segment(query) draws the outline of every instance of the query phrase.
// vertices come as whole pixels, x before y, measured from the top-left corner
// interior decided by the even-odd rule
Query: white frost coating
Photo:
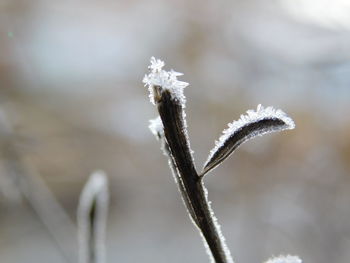
[[[288,255],[284,256],[280,256],[273,258],[272,258],[265,262],[266,263],[302,263],[302,261],[299,257],[295,256]]]
[[[246,115],[241,115],[239,120],[233,122],[228,124],[228,128],[224,130],[222,135],[219,140],[215,142],[215,147],[211,150],[208,158],[206,164],[210,161],[216,151],[222,147],[225,142],[228,138],[238,130],[243,127],[249,124],[265,119],[269,119],[273,118],[282,120],[286,125],[281,128],[275,130],[295,129],[295,125],[294,121],[281,110],[279,109],[275,109],[271,106],[265,108],[260,104],[259,104],[256,111],[252,110],[248,110]]]
[[[145,75],[143,79],[143,83],[148,87],[150,94],[149,93],[150,101],[155,105],[155,101],[154,86],[158,86],[162,89],[166,89],[170,91],[172,95],[172,98],[178,99],[183,106],[185,103],[185,97],[183,93],[183,89],[188,86],[188,83],[181,81],[177,80],[177,77],[183,75],[182,73],[176,72],[172,70],[170,71],[166,71],[162,69],[164,67],[165,63],[159,59],[154,58],[156,57],[151,57],[150,62],[151,63],[149,67],[150,73]]]
[[[85,185],[80,196],[77,218],[78,224],[79,261],[79,263],[86,263],[90,262],[91,253],[90,249],[93,249],[94,258],[94,262],[99,263],[105,263],[105,232],[108,210],[109,197],[108,186],[108,179],[103,171],[95,171],[90,177],[88,181]],[[95,215],[93,225],[93,229],[91,229],[91,211],[95,204]],[[90,247],[91,237],[93,238],[93,248]]]
[[[219,224],[217,219],[211,207],[211,203],[212,202],[208,201],[208,191],[205,187],[203,181],[201,182],[203,189],[204,193],[206,202],[207,202],[209,211],[215,227],[222,244],[226,259],[227,259],[227,263],[234,263],[230,251],[227,246],[226,244],[226,240],[222,233],[220,224]],[[210,257],[212,263],[215,263],[215,261],[213,257],[210,249],[204,237],[200,231],[207,253]]]
[[[194,160],[193,156],[194,152],[191,148],[190,143],[190,141],[187,128],[188,128],[186,118],[186,113],[184,109],[185,105],[186,104],[182,104],[182,114],[183,130],[184,135],[185,133],[186,140],[188,144],[188,149],[189,149],[192,161],[193,165],[194,164]]]
[[[176,72],[172,70],[170,71],[166,71],[162,69],[165,64],[162,60],[151,57],[149,67],[150,73],[145,75],[143,79],[143,83],[148,86],[150,101],[155,105],[155,99],[154,86],[158,86],[162,89],[166,89],[170,91],[173,99],[177,99],[180,103],[182,107],[182,120],[184,129],[183,131],[186,137],[186,140],[188,144],[192,160],[193,160],[193,151],[191,150],[189,138],[187,130],[186,114],[184,110],[185,108],[186,99],[183,92],[183,89],[188,86],[188,83],[177,80],[177,77],[183,75],[182,73]],[[158,119],[152,120],[151,119],[149,127],[154,135],[158,136],[158,132],[163,125],[160,118]],[[164,130],[159,135],[164,136]]]
[[[164,134],[164,129],[163,124],[160,117],[158,116],[157,118],[149,120],[150,123],[149,126],[148,126],[152,133],[153,134],[155,135],[157,139],[160,139]]]
[[[95,171],[90,177],[83,190],[81,198],[92,198],[98,195],[102,192],[106,190],[105,187],[107,187],[107,178],[104,172],[102,171]]]

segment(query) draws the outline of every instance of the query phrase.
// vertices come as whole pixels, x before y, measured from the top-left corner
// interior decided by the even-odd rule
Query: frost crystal
[[[145,75],[143,79],[143,83],[148,86],[150,101],[155,105],[155,98],[154,87],[160,87],[161,90],[168,90],[171,92],[172,98],[178,99],[183,106],[185,103],[185,97],[183,93],[183,89],[188,86],[188,83],[181,81],[177,80],[177,77],[183,75],[182,73],[176,72],[172,70],[170,71],[166,71],[162,69],[165,65],[163,61],[154,57],[151,57],[150,62],[151,63],[149,67],[150,73]]]
[[[265,108],[260,104],[259,104],[256,111],[252,110],[248,110],[246,115],[241,115],[239,120],[233,122],[228,124],[229,128],[223,131],[224,134],[220,137],[219,142],[224,141],[226,137],[230,136],[230,134],[231,134],[237,130],[250,123],[256,122],[260,120],[267,119],[281,119],[286,125],[287,126],[283,128],[285,129],[294,129],[295,125],[292,119],[286,115],[283,111],[279,109],[275,109],[271,106]]]
[[[264,263],[302,263],[302,261],[299,257],[295,256],[288,255],[286,256],[280,256],[270,259]]]
[[[157,118],[150,120],[149,128],[154,135],[155,135],[157,139],[160,139],[164,134],[164,129],[163,124],[160,117],[158,116]]]

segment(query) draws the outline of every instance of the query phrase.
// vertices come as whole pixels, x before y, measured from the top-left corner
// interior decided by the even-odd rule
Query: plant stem
[[[158,110],[164,126],[164,134],[175,166],[182,183],[179,187],[185,201],[187,205],[191,215],[201,232],[210,250],[215,262],[220,263],[225,263],[232,262],[229,253],[225,248],[224,240],[217,225],[215,223],[214,218],[207,200],[206,193],[202,180],[199,176],[195,168],[187,136],[185,121],[184,117],[183,106],[178,100],[173,98],[169,90],[162,90],[157,99]]]

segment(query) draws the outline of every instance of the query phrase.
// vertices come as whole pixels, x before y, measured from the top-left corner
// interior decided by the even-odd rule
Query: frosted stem
[[[164,126],[164,134],[176,167],[183,184],[183,191],[180,192],[184,195],[184,200],[189,200],[191,205],[191,209],[195,216],[192,217],[200,230],[211,252],[213,259],[218,263],[225,263],[232,262],[229,251],[227,250],[224,239],[217,224],[216,223],[212,212],[207,201],[206,192],[201,179],[198,175],[193,162],[185,125],[184,118],[183,106],[181,102],[172,96],[170,90],[161,90],[160,95],[157,101],[158,110]]]
[[[151,122],[149,127],[157,139],[161,141],[164,154],[169,157],[169,164],[179,188],[183,200],[194,223],[199,229],[212,262],[221,263],[233,263],[229,250],[225,244],[225,240],[207,198],[207,191],[203,182],[203,176],[221,163],[242,143],[254,137],[268,133],[287,129],[291,129],[295,127],[293,120],[282,111],[271,107],[263,108],[260,104],[256,111],[249,110],[246,115],[242,115],[240,120],[233,122],[220,138],[211,152],[201,174],[197,173],[194,163],[188,135],[184,108],[186,100],[182,90],[189,84],[178,80],[177,77],[183,74],[173,71],[163,71],[164,62],[152,56],[149,74],[144,77],[143,81],[149,90],[151,102],[156,105],[160,116]],[[298,257],[288,256],[271,259],[266,263],[302,263]]]
[[[109,198],[107,177],[101,170],[92,174],[85,185],[80,197],[77,216],[78,224],[79,257],[79,263],[105,263],[105,232],[108,209],[108,202]]]

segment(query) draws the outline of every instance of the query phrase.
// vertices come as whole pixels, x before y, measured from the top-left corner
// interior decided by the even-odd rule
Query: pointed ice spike
[[[294,256],[289,255],[285,256],[280,256],[273,258],[272,258],[265,262],[266,263],[302,263],[302,261],[298,256]]]
[[[216,167],[222,162],[240,145],[244,142],[254,137],[273,132],[290,129],[294,129],[295,125],[292,119],[286,115],[283,111],[269,107],[265,108],[260,105],[259,104],[256,111],[248,110],[246,115],[241,115],[240,119],[229,124],[227,129],[223,131],[223,133],[218,142],[216,142],[215,146],[211,151],[202,171],[201,176],[205,175],[208,172]]]

